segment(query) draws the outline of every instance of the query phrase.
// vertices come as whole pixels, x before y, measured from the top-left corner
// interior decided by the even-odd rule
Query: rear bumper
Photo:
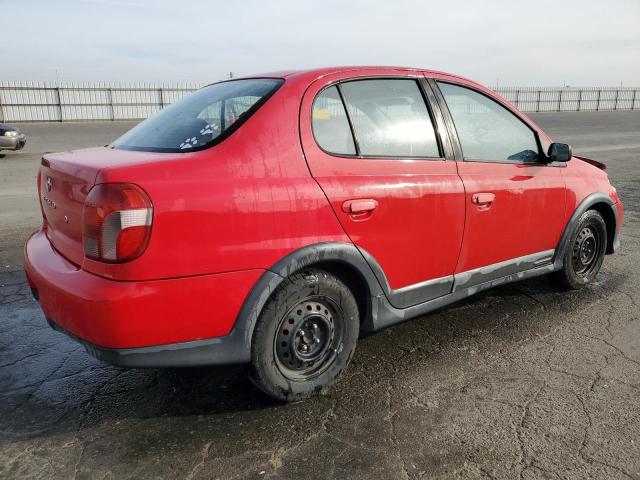
[[[161,367],[243,363],[250,361],[250,345],[241,326],[236,325],[236,319],[246,297],[263,271],[253,270],[171,279],[120,282],[100,277],[83,270],[68,261],[53,249],[44,232],[38,231],[25,244],[25,271],[30,285],[47,319],[53,327],[66,333],[84,345],[88,352],[106,363],[132,367]]]

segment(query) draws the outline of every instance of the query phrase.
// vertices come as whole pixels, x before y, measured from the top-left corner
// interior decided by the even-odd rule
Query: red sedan
[[[579,288],[595,279],[605,255],[615,252],[624,209],[601,163],[572,155],[569,145],[553,142],[537,125],[486,87],[454,75],[409,68],[349,67],[255,76],[212,84],[165,109],[105,147],[45,155],[37,178],[44,225],[25,244],[25,269],[31,288],[51,326],[79,340],[91,354],[108,363],[131,367],[158,367],[249,363],[253,383],[275,398],[294,401],[326,390],[350,362],[359,336],[422,314],[496,285],[547,274],[568,288]]]

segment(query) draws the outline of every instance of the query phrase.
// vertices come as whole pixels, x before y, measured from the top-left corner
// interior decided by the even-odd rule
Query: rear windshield
[[[112,143],[112,147],[118,149],[163,152],[184,152],[203,149],[220,142],[247,120],[283,83],[283,79],[247,79],[219,83],[203,88],[166,108],[144,121]]]

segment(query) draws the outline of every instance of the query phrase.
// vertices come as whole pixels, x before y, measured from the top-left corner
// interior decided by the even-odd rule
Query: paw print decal
[[[193,148],[198,142],[196,138],[197,137],[186,138],[180,145],[180,149],[186,149]]]
[[[200,130],[200,135],[212,134],[213,132],[211,125],[207,124],[205,127]]]

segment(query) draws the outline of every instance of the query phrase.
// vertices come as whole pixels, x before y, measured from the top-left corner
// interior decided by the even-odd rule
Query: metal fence
[[[146,118],[171,103],[202,86],[196,83],[168,84],[125,84],[86,82],[55,84],[44,82],[16,82],[2,81],[0,85],[0,122],[45,121],[129,120]],[[640,110],[640,88],[624,87],[494,87],[495,91],[521,110],[527,112],[622,110]]]
[[[640,88],[634,87],[587,87],[583,88],[569,87],[498,87],[494,88],[497,93],[524,112],[596,111],[603,110],[633,110],[640,109]]]
[[[0,122],[43,121],[127,120],[145,118],[202,86],[196,83],[172,84],[120,84],[89,82],[68,83],[57,85],[45,82],[5,82],[0,82]]]

